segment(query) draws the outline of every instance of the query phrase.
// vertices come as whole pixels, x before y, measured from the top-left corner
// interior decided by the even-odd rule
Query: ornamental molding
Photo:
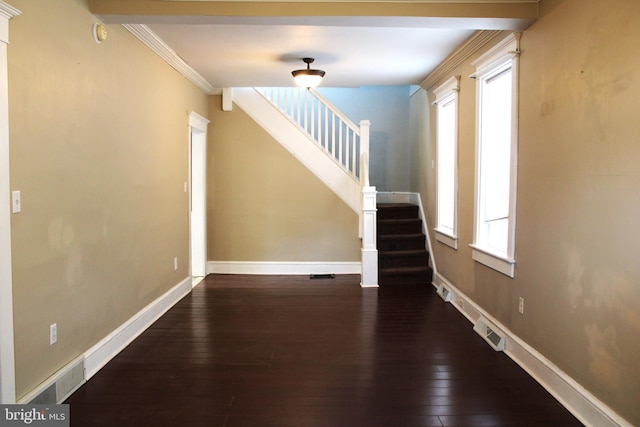
[[[207,80],[188,64],[170,47],[146,25],[140,24],[121,24],[125,28],[163,59],[172,67],[186,78],[192,82],[206,93],[210,95],[218,93]]]

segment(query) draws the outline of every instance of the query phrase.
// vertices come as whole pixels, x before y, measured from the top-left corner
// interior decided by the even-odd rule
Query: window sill
[[[457,250],[458,246],[458,237],[450,234],[450,233],[438,229],[434,229],[436,240],[452,248]]]
[[[470,246],[472,249],[472,258],[476,261],[512,278],[514,277],[515,269],[515,259],[509,258],[508,257],[491,252],[485,249],[472,244]]]

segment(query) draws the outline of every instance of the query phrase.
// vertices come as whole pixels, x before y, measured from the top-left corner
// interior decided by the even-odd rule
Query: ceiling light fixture
[[[303,87],[309,88],[318,86],[322,80],[326,71],[314,69],[310,69],[310,64],[314,62],[314,58],[305,58],[301,59],[308,65],[306,69],[295,70],[291,72],[297,85]]]

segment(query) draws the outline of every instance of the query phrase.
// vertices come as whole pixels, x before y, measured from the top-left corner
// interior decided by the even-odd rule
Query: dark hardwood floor
[[[361,290],[358,276],[339,276],[334,279],[314,280],[299,276],[241,276],[211,275],[69,398],[72,426],[102,426],[321,427],[516,426],[578,426],[582,425],[548,393],[503,353],[493,351],[472,329],[472,325],[449,304],[445,304],[430,286],[393,286]]]

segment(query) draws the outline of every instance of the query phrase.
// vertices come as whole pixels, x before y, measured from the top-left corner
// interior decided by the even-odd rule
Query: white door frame
[[[190,270],[192,278],[202,277],[206,276],[206,263],[207,259],[206,252],[207,241],[206,234],[206,156],[207,126],[210,121],[194,112],[189,113],[189,179],[190,257]],[[193,285],[198,284],[195,279]]]
[[[7,45],[9,41],[9,19],[18,16],[21,12],[0,0],[0,194],[4,195],[0,197],[0,404],[12,404],[16,402],[15,375],[12,279],[11,244],[11,209],[9,161],[8,89],[7,66]]]

